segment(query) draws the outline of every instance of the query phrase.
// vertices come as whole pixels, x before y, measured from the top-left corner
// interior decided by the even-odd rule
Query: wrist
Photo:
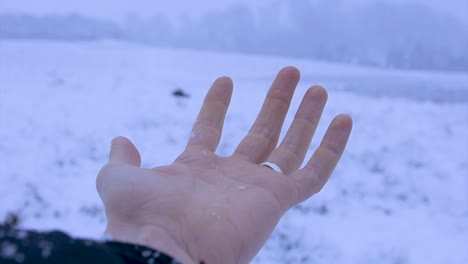
[[[108,225],[106,229],[105,234],[110,236],[115,241],[119,241],[148,247],[162,252],[172,257],[176,260],[184,264],[198,264],[189,254],[187,250],[172,236],[164,229],[155,227],[135,227],[127,225]]]

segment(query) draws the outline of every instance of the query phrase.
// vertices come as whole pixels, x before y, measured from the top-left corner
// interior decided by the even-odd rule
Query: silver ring
[[[272,162],[264,162],[259,165],[265,166],[275,171],[284,175],[284,173],[282,169],[276,164]]]

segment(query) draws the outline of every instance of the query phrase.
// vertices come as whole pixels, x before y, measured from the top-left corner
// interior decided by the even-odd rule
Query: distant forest
[[[354,64],[391,68],[451,71],[468,71],[468,27],[455,19],[423,6],[411,4],[374,3],[351,10],[337,5],[335,1],[323,1],[313,4],[307,1],[275,1],[261,9],[254,10],[242,5],[236,5],[222,11],[209,12],[199,18],[183,16],[175,23],[163,14],[156,14],[150,18],[130,16],[122,23],[118,23],[87,17],[77,14],[40,16],[36,15],[12,13],[0,13],[0,40],[13,39],[35,39],[68,41],[119,40],[158,46],[209,50],[307,58]]]

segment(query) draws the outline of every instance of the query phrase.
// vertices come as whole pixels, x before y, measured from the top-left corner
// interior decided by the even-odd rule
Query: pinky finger
[[[298,171],[293,175],[294,179],[297,183],[298,189],[298,194],[299,202],[307,199],[314,194],[320,191],[328,180],[335,168],[343,153],[350,135],[353,123],[351,117],[347,115],[339,115],[332,121],[320,145],[304,168]]]

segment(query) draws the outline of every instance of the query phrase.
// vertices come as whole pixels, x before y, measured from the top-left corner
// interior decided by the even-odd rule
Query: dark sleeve
[[[98,263],[127,264],[138,264],[142,263],[151,264],[182,264],[169,256],[156,250],[142,246],[117,242],[103,242],[90,240],[74,239],[62,232],[57,231],[45,233],[12,229],[0,226],[0,264],[16,264],[20,263],[49,264],[55,263],[66,264]]]

